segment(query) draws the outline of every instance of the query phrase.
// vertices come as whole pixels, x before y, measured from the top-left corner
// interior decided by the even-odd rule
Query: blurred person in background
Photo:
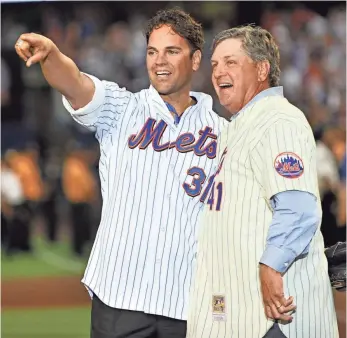
[[[42,166],[42,173],[45,185],[45,193],[43,199],[41,203],[41,211],[44,218],[46,230],[46,236],[49,242],[56,242],[58,238],[58,234],[59,228],[58,229],[59,217],[57,207],[57,202],[61,192],[61,165],[61,161],[58,154],[58,149],[51,147],[48,151],[47,158],[43,161]]]
[[[331,246],[337,242],[337,233],[336,235],[337,227],[337,192],[339,184],[339,178],[338,165],[334,154],[330,148],[326,144],[323,140],[323,137],[325,132],[324,129],[315,133],[317,148],[316,152],[317,160],[317,174],[322,207],[322,217],[321,230],[323,235],[325,247]]]
[[[334,179],[335,174],[330,175],[330,189],[326,195],[326,201],[322,201],[326,209],[323,209],[323,216],[329,218],[324,225],[322,229],[326,247],[330,246],[339,241],[343,242],[346,241],[346,193],[345,188],[346,154],[346,138],[345,129],[340,127],[330,126],[323,130],[322,141],[333,156],[334,160],[334,172],[337,172],[338,178]],[[329,156],[324,159],[329,162]],[[325,179],[325,182],[329,182],[329,179]]]
[[[340,134],[341,139],[338,153],[336,156],[341,159],[339,167],[340,181],[337,188],[337,225],[339,230],[340,230],[336,241],[346,241],[346,142],[345,135]],[[346,338],[346,291],[341,292],[334,290],[335,305],[337,313],[338,322],[339,326],[340,338]]]
[[[44,192],[44,184],[42,179],[41,172],[39,164],[39,155],[36,146],[30,145],[25,146],[21,149],[14,150],[8,153],[7,158],[11,167],[18,175],[21,179],[24,191],[24,194],[27,200],[34,203],[38,203],[42,199]]]
[[[9,105],[11,99],[10,94],[11,79],[10,74],[9,68],[5,60],[1,57],[1,107],[8,105]]]
[[[32,247],[30,239],[30,220],[31,212],[25,197],[21,180],[16,172],[11,167],[8,162],[8,157],[11,157],[11,151],[8,151],[1,161],[1,214],[2,222],[1,226],[2,230],[2,243],[7,255],[10,255],[19,251],[23,251],[27,252],[31,251]]]
[[[339,174],[337,162],[333,153],[325,143],[323,142],[322,137],[325,131],[321,131],[318,136],[318,133],[315,134],[317,146],[317,172],[319,180],[319,185],[320,193],[322,196],[328,191],[335,191],[339,181]]]
[[[338,221],[338,225],[341,229],[342,234],[346,235],[345,230],[346,232],[346,130],[342,128],[339,128],[336,130],[335,143],[333,147],[333,152],[337,160],[340,179],[340,183],[338,189],[338,211],[337,215]],[[346,237],[340,239],[340,241],[345,241]]]
[[[39,164],[38,152],[36,147],[30,146],[20,149],[11,151],[5,156],[11,168],[18,176],[21,181],[22,186],[24,195],[34,217],[38,214],[40,204],[43,198],[45,191],[45,186],[43,181]]]
[[[340,166],[340,182],[339,187],[338,204],[339,202],[338,211],[338,224],[342,229],[342,231],[346,231],[346,152],[343,157],[342,162]],[[345,232],[344,235],[346,236]]]
[[[92,212],[91,208],[94,203],[96,198],[98,195],[96,181],[91,169],[92,163],[92,153],[86,149],[77,148],[71,144],[67,155],[64,160],[62,172],[62,181],[63,191],[66,199],[69,203],[71,214],[72,232],[72,246],[74,253],[78,256],[83,256],[86,252],[86,245],[91,238],[92,226]]]

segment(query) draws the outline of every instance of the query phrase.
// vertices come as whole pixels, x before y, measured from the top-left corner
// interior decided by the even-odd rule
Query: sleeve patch
[[[292,152],[283,152],[278,155],[275,159],[274,163],[274,167],[278,174],[286,178],[292,179],[297,178],[298,178],[302,175],[304,171],[304,167],[302,159],[296,154]]]

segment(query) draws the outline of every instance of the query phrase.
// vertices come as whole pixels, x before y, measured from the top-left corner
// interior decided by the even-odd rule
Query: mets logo
[[[274,162],[274,166],[277,172],[283,177],[291,179],[298,178],[303,174],[304,170],[303,162],[301,158],[297,155],[295,153],[289,152],[286,152],[279,154],[276,158]]]

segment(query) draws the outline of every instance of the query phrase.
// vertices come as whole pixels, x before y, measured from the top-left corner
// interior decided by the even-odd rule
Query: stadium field
[[[7,310],[3,312],[1,322],[2,330],[1,337],[8,338],[89,338],[90,312],[86,306],[81,308],[44,309]]]
[[[20,254],[8,257],[3,254],[1,258],[2,280],[2,303],[1,326],[1,337],[12,338],[89,338],[90,322],[90,301],[86,290],[80,282],[81,277],[86,263],[84,259],[75,259],[70,252],[69,244],[65,242],[50,244],[40,237],[34,240],[34,254]]]

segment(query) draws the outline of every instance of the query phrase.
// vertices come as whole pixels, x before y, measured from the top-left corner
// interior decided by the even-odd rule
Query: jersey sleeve
[[[134,94],[128,91],[124,88],[120,88],[115,82],[102,81],[91,75],[84,73],[87,76],[94,82],[95,90],[92,100],[85,106],[77,110],[74,110],[64,95],[62,98],[64,106],[71,115],[75,121],[92,131],[97,132],[98,129],[107,130],[115,126],[122,117],[129,105],[130,101],[134,98]]]
[[[309,127],[300,125],[303,121],[297,122],[281,120],[273,124],[267,129],[251,152],[250,158],[251,166],[257,180],[262,187],[266,198],[270,201],[270,198],[278,193],[290,190],[305,191],[311,193],[318,198],[318,185],[316,165],[316,146],[312,132]]]

